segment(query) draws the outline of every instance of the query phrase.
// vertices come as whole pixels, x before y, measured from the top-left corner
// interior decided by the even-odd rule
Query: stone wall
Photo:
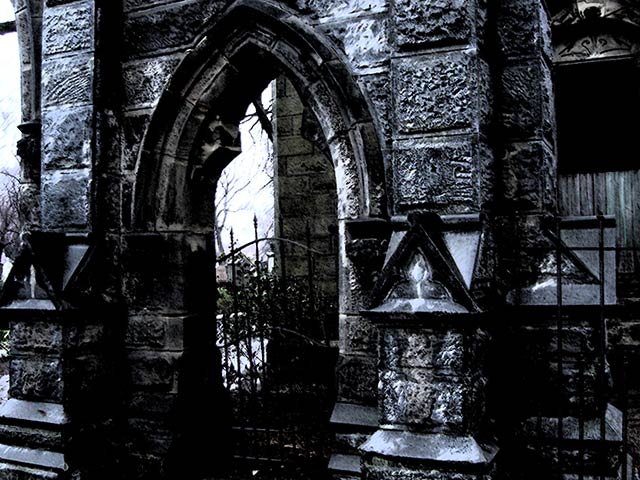
[[[111,386],[122,391],[122,409],[118,419],[123,470],[129,478],[156,478],[172,469],[172,459],[180,458],[204,476],[204,467],[218,464],[225,451],[215,449],[215,441],[225,434],[224,407],[218,388],[214,325],[215,295],[211,216],[216,174],[237,152],[237,124],[253,97],[277,76],[277,198],[283,236],[304,241],[305,217],[310,218],[313,247],[326,252],[329,224],[337,224],[337,265],[328,253],[317,266],[318,280],[331,292],[338,276],[339,312],[338,412],[359,412],[361,419],[346,418],[341,435],[354,456],[356,444],[377,426],[379,332],[362,313],[381,301],[375,288],[387,254],[406,234],[405,214],[424,209],[458,222],[480,217],[478,257],[468,288],[476,293],[482,283],[488,307],[504,293],[488,280],[503,275],[507,285],[512,258],[498,258],[502,269],[496,268],[494,248],[514,247],[514,238],[531,238],[535,246],[542,216],[555,213],[555,136],[548,13],[542,1],[276,0],[127,0],[111,2],[49,0],[44,3],[42,36],[39,32],[40,2],[15,2],[23,49],[23,83],[32,96],[25,96],[24,119],[34,121],[25,134],[36,139],[42,110],[42,161],[25,179],[35,198],[41,174],[41,227],[48,231],[89,232],[102,266],[93,275],[92,294],[117,307],[114,319],[101,319],[109,331],[124,323],[123,334],[105,337],[124,353],[117,380]],[[22,376],[20,331],[15,331],[15,378]],[[450,246],[438,240],[439,266],[451,260]],[[425,329],[425,345],[447,335],[448,325],[438,332]],[[305,271],[306,257],[292,249],[293,270]],[[204,427],[210,441],[192,443]],[[527,258],[526,272],[541,266]],[[34,163],[38,148],[25,149]],[[42,68],[42,93],[38,92],[39,64]],[[415,418],[402,418],[401,425],[411,425]],[[398,412],[382,411],[387,420]]]
[[[335,176],[332,163],[327,154],[327,146],[316,120],[311,112],[305,108],[293,86],[285,77],[279,77],[276,82],[275,111],[275,153],[274,183],[276,199],[275,219],[276,225],[276,235],[307,245],[309,240],[314,264],[314,285],[334,303],[337,292],[337,207]],[[281,245],[280,249],[285,248],[286,273],[303,281],[309,274],[307,250],[291,245]],[[284,253],[280,250],[280,263]]]

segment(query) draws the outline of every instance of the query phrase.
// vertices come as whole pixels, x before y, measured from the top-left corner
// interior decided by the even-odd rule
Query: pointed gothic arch
[[[229,149],[235,145],[222,145],[215,155],[205,158],[201,153],[207,135],[206,128],[213,121],[219,121],[228,135],[243,115],[248,105],[274,77],[283,72],[298,90],[303,101],[319,120],[334,164],[338,193],[338,219],[387,216],[384,168],[377,130],[365,96],[340,55],[330,42],[299,20],[290,9],[267,2],[242,0],[229,9],[215,24],[207,28],[194,49],[183,59],[161,97],[144,139],[137,167],[132,222],[136,230],[169,230],[192,226],[209,227],[211,189],[206,185],[234,156]],[[210,170],[203,184],[197,170]]]

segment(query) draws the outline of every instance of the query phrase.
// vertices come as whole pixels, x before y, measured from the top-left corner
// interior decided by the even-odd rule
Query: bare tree
[[[252,102],[253,108],[249,109],[246,115],[240,123],[243,135],[243,143],[250,146],[228,166],[223,171],[217,182],[215,208],[215,227],[216,247],[220,256],[227,253],[227,243],[229,231],[233,226],[233,215],[251,208],[253,203],[258,195],[272,186],[273,182],[273,167],[274,161],[272,148],[265,145],[264,133],[270,145],[273,140],[273,126],[271,122],[271,117],[273,101],[265,108],[261,99],[257,99]],[[260,218],[263,230],[271,231],[273,227],[273,215],[262,215],[269,219]],[[261,216],[260,212],[255,211],[251,213]],[[256,185],[254,181],[261,181],[261,185]]]
[[[17,248],[22,227],[22,217],[20,209],[20,181],[18,177],[6,170],[1,170],[0,175],[3,187],[0,193],[0,254],[4,252],[7,255],[14,256]]]

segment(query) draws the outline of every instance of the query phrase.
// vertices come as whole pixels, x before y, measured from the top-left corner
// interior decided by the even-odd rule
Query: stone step
[[[18,425],[8,425],[0,423],[0,444],[7,444],[15,446],[33,448],[41,448],[58,450],[62,450],[64,446],[64,441],[63,432],[38,428],[27,427]]]
[[[38,402],[10,399],[0,407],[0,443],[14,446],[50,450],[62,450],[64,442],[64,429],[67,423],[66,417],[60,405],[42,402]]]
[[[63,454],[46,450],[29,448],[9,445],[4,444],[0,444],[0,465],[4,466],[8,469],[12,465],[40,471],[50,472],[56,474],[61,474],[68,469]]]
[[[31,468],[19,465],[7,464],[0,463],[0,478],[3,480],[62,480],[66,477],[59,473],[55,472]]]
[[[378,415],[376,407],[365,406],[340,402],[335,405],[331,418],[331,424],[335,440],[333,448],[335,453],[349,455],[357,455],[359,446],[363,444],[378,428]]]
[[[361,475],[361,460],[359,455],[355,455],[333,454],[330,459],[328,468],[331,478],[335,480],[347,480],[360,479]]]

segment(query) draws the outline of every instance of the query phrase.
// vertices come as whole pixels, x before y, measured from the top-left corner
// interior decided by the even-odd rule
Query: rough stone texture
[[[50,59],[45,61],[43,67],[43,92],[44,106],[49,107],[54,105],[79,104],[88,104],[92,101],[93,73],[93,58],[88,56],[79,56],[81,57]]]
[[[395,36],[398,46],[406,48],[413,48],[436,44],[464,43],[469,40],[473,29],[474,2],[454,0],[438,0],[426,2],[418,2],[411,0],[395,0],[394,5],[395,19]]]
[[[461,372],[464,366],[465,349],[464,342],[464,337],[462,333],[451,331],[441,334],[429,330],[407,331],[401,335],[397,335],[389,329],[384,329],[380,353],[382,361],[389,367],[402,368],[407,367],[411,368],[426,367],[445,373],[448,371]]]
[[[469,472],[469,468],[465,468],[466,472],[461,473],[453,466],[434,467],[432,462],[426,462],[422,465],[410,459],[400,460],[392,458],[378,457],[377,456],[366,460],[364,467],[363,474],[363,479],[368,480],[394,480],[398,479],[417,480],[490,480],[497,478],[494,473],[495,468],[489,465],[476,466],[479,470]]]
[[[43,114],[43,129],[48,133],[43,140],[42,151],[43,156],[42,160],[44,169],[63,169],[86,168],[91,166],[92,155],[91,151],[92,131],[92,110],[89,106],[77,109],[62,109],[46,110]]]
[[[394,153],[394,183],[397,205],[404,207],[426,206],[444,212],[455,212],[460,213],[477,209],[480,196],[479,167],[483,162],[480,156],[485,153],[478,148],[471,139],[462,137],[461,141],[451,141],[450,139],[434,140],[430,144],[405,142],[397,144]]]
[[[221,2],[210,0],[201,0],[186,3],[182,2],[165,5],[158,8],[137,12],[128,16],[124,24],[124,43],[130,56],[136,56],[150,52],[156,53],[161,50],[172,49],[190,44],[211,16],[219,12],[222,8]],[[128,8],[141,6],[143,2],[126,2]]]
[[[369,356],[363,356],[347,355],[341,357],[336,368],[336,379],[338,387],[338,400],[369,405],[374,405],[376,402],[378,377],[377,379],[376,359]]]
[[[179,58],[168,56],[170,57],[159,57],[141,60],[138,62],[126,64],[123,68],[123,74],[125,81],[125,94],[126,104],[130,107],[139,107],[152,106],[158,99],[171,74],[179,62]]]
[[[339,322],[339,329],[340,349],[341,353],[354,354],[362,354],[375,355],[377,352],[378,332],[374,325],[368,320],[358,316],[346,315],[340,315]]]
[[[45,172],[42,177],[42,201],[43,207],[42,224],[49,228],[62,228],[85,227],[89,222],[90,172],[85,169],[72,169],[74,170]]]
[[[336,182],[332,164],[326,153],[326,144],[318,123],[311,112],[306,108],[292,84],[285,77],[279,77],[276,81],[277,98],[275,104],[275,174],[274,183],[277,196],[275,218],[280,219],[276,225],[276,234],[307,245],[307,225],[310,235],[311,247],[321,253],[314,253],[314,277],[320,292],[328,297],[334,305],[337,288],[336,251],[334,238],[337,220]],[[278,259],[285,261],[287,274],[304,280],[308,274],[308,261],[306,249],[281,244]]]
[[[142,389],[160,391],[172,391],[174,387],[176,368],[175,363],[177,358],[175,354],[144,351],[135,351],[128,354],[128,359],[130,366],[130,380],[133,386],[137,389]]]
[[[474,426],[477,422],[477,414],[482,412],[480,406],[484,400],[481,394],[485,381],[474,383],[460,377],[451,376],[439,377],[424,369],[415,368],[384,372],[380,378],[379,401],[381,405],[381,424],[403,425],[422,429],[426,428],[434,432],[461,432]]]
[[[47,8],[44,13],[43,50],[43,55],[49,55],[94,49],[94,11],[93,2],[81,2],[57,8]]]
[[[13,357],[10,363],[10,388],[9,393],[12,398],[28,400],[38,400],[52,402],[58,402],[62,400],[63,394],[63,374],[62,365],[59,358],[51,357],[33,357],[27,358]]]
[[[344,50],[351,63],[355,68],[356,72],[365,71],[378,68],[387,62],[390,51],[389,43],[388,22],[386,18],[375,17],[373,18],[362,18],[346,23],[332,24],[326,27],[329,34]]]
[[[374,106],[373,113],[376,117],[378,128],[382,135],[385,143],[390,144],[392,139],[393,124],[387,121],[393,110],[391,100],[391,84],[389,72],[384,72],[377,74],[363,75],[358,79],[362,85],[364,90]]]
[[[206,303],[207,299],[198,297],[208,284],[206,280],[211,273],[207,263],[208,259],[205,255],[206,238],[195,235],[191,236],[179,234],[171,235],[147,234],[149,235],[128,235],[123,240],[124,255],[122,261],[126,268],[124,288],[132,312],[155,311],[182,313],[202,302]]]
[[[400,133],[430,132],[451,129],[469,128],[479,123],[481,103],[478,98],[478,87],[482,70],[479,65],[481,61],[468,52],[450,52],[436,55],[420,56],[393,60],[392,71],[394,85],[396,128]]]
[[[510,57],[525,57],[533,53],[537,55],[540,49],[548,60],[553,59],[553,51],[551,35],[551,23],[544,5],[538,1],[526,0],[501,0],[498,4],[498,34],[500,50]]]
[[[183,317],[164,317],[163,316],[136,316],[132,317],[128,320],[125,341],[130,346],[152,348],[178,350],[182,349],[183,324]]]
[[[478,341],[485,335],[479,331],[434,330],[427,327],[420,329],[393,328],[386,326],[382,328],[379,351],[380,365],[379,401],[382,423],[424,429],[433,432],[475,433],[478,424],[484,416],[484,394],[486,379],[482,375],[484,367],[482,352],[487,347]]]
[[[512,137],[529,137],[538,135],[553,140],[554,136],[555,119],[551,73],[547,65],[542,61],[510,65],[504,68],[501,81],[503,91],[501,119],[506,132]]]
[[[506,151],[502,160],[503,164],[502,179],[506,196],[510,199],[522,210],[530,209],[542,211],[553,208],[555,204],[555,197],[556,185],[552,167],[554,163],[554,157],[548,146],[544,142],[512,143]],[[535,176],[528,174],[531,172],[539,172]]]
[[[374,13],[380,13],[386,11],[389,5],[388,0],[296,0],[297,6],[305,11],[311,11],[314,17],[320,17],[324,20],[346,18],[353,16],[368,15]]]
[[[11,332],[11,348],[12,354],[18,354],[28,352],[38,352],[43,353],[60,352],[63,345],[63,333],[61,324],[45,322],[35,322],[31,323],[21,322],[16,322],[12,325]]]

